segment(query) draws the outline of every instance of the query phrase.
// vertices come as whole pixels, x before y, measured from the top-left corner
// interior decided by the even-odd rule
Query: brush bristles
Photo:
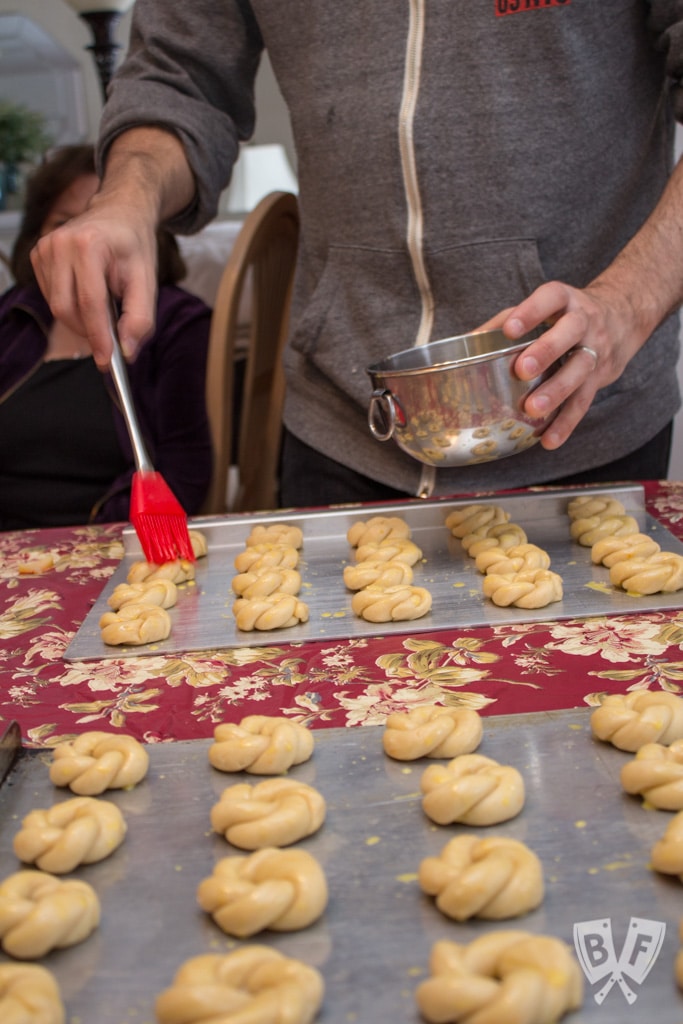
[[[185,517],[165,514],[144,513],[136,516],[132,521],[142,547],[146,560],[157,565],[180,558],[194,560],[194,555]]]

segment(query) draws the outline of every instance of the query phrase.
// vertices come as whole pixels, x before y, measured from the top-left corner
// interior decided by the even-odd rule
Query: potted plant
[[[22,165],[41,157],[52,142],[45,128],[45,120],[43,115],[24,106],[0,99],[0,209],[6,209],[8,196],[20,192],[20,170]]]

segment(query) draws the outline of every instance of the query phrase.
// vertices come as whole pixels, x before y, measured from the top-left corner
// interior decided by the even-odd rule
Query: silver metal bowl
[[[523,412],[524,401],[539,384],[554,372],[555,366],[531,381],[519,381],[512,369],[517,356],[541,331],[532,332],[513,344],[500,330],[486,330],[440,340],[397,353],[367,368],[373,387],[368,413],[370,431],[380,442],[393,438],[402,450],[423,463],[441,468],[470,465],[497,460],[525,450],[534,444],[553,417],[533,420]]]

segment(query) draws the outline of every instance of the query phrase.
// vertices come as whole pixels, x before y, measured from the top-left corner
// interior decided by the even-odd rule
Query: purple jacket
[[[209,485],[212,469],[212,449],[205,400],[205,378],[211,311],[202,300],[176,286],[164,286],[159,289],[156,329],[128,370],[134,401],[144,439],[154,466],[162,475],[188,514],[196,514],[200,509]],[[48,333],[54,317],[37,286],[14,286],[0,297],[0,403],[41,364],[46,350]],[[121,449],[129,463],[127,470],[116,479],[91,514],[92,522],[125,521],[129,518],[130,486],[135,466],[133,453],[111,377],[107,374],[106,385],[114,406],[115,425]]]

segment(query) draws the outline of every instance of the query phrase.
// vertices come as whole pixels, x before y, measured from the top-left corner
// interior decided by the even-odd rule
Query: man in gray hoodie
[[[254,127],[254,80],[263,47],[267,49],[291,117],[298,162],[301,236],[286,362],[287,384],[282,503],[313,504],[420,494],[450,494],[578,479],[612,480],[666,475],[672,418],[677,410],[678,307],[683,298],[683,166],[672,171],[674,117],[683,115],[683,4],[678,0],[351,0],[341,3],[324,0],[136,0],[128,55],[114,80],[101,124],[102,187],[85,216],[42,239],[33,254],[36,273],[54,313],[88,335],[98,363],[107,365],[110,348],[105,317],[107,285],[123,302],[119,327],[125,349],[132,354],[152,324],[154,287],[153,242],[160,220],[176,232],[196,231],[212,217],[242,142]],[[566,354],[561,367],[525,404],[532,417],[560,410],[539,444],[507,460],[436,472],[370,435],[366,420],[371,385],[365,367],[397,351],[472,329],[493,318],[513,340],[545,321],[554,324],[516,360],[516,375],[529,380]]]

